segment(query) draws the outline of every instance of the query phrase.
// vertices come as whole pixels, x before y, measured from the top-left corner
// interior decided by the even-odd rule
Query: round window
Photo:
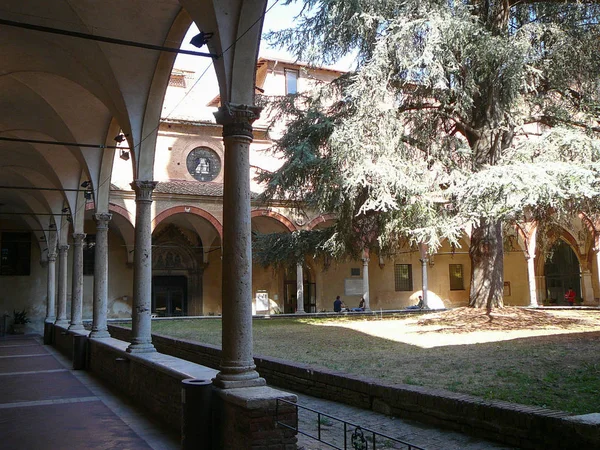
[[[221,161],[219,155],[211,149],[207,147],[197,147],[188,154],[186,162],[188,171],[196,180],[205,182],[214,180],[219,175],[221,168]]]

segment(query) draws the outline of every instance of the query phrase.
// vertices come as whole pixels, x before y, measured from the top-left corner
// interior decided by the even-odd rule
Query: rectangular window
[[[31,233],[14,233],[4,232],[1,237],[0,260],[0,275],[5,276],[26,276],[30,275],[31,239]]]
[[[94,275],[95,257],[95,234],[88,234],[85,239],[83,245],[83,275]]]
[[[297,85],[299,74],[298,70],[285,69],[284,74],[285,72],[286,91],[286,95],[291,94],[297,94]]]
[[[463,264],[450,264],[449,267],[450,286],[450,290],[464,290]]]
[[[351,268],[351,276],[360,276],[360,268]]]
[[[412,264],[395,264],[395,291],[413,291],[412,270]]]

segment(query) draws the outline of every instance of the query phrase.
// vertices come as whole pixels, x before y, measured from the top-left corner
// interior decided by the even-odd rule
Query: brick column
[[[151,332],[151,304],[152,282],[152,230],[151,226],[152,212],[152,193],[158,183],[154,181],[143,181],[137,180],[130,184],[136,194],[136,212],[135,237],[133,291],[132,326],[132,342],[126,351],[134,353],[152,352],[156,351],[152,343]]]
[[[83,242],[86,236],[84,233],[73,233],[73,259],[72,284],[71,322],[70,323],[69,330],[80,330],[84,329],[82,322],[83,283]]]
[[[241,387],[264,385],[266,381],[258,376],[253,359],[252,324],[252,275],[249,158],[249,146],[253,139],[252,124],[259,116],[260,108],[244,105],[224,104],[215,115],[217,123],[223,125],[223,136],[225,148],[224,175],[223,216],[222,312],[222,355],[220,371],[214,381],[215,385],[225,389]]]
[[[96,238],[95,249],[94,272],[93,314],[92,331],[90,335],[91,338],[105,338],[110,337],[107,326],[107,310],[108,280],[108,223],[112,219],[112,215],[108,213],[99,213],[94,215],[94,219],[96,223]]]
[[[58,247],[59,253],[58,295],[58,303],[56,325],[64,326],[68,325],[67,314],[67,293],[68,273],[67,269],[68,253],[69,245],[61,245]]]

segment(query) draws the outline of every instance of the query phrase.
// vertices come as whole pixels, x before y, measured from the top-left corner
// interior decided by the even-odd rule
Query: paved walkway
[[[72,371],[70,362],[50,346],[43,346],[39,336],[10,337],[0,338],[0,449],[23,450],[69,449],[136,450],[140,449],[173,450],[180,448],[179,436],[174,435],[116,394],[102,385],[85,371]],[[333,402],[298,394],[299,404],[412,444],[427,450],[460,450],[509,449],[500,445],[458,433],[441,430],[415,422],[403,420]],[[320,421],[323,438],[339,447],[344,448],[344,424],[323,416]],[[300,411],[299,428],[317,436],[318,417],[313,413]],[[299,448],[305,450],[328,449],[333,448],[299,434]],[[377,440],[377,448],[392,449],[408,448],[384,439]],[[349,449],[353,427],[348,427],[346,435]]]
[[[502,450],[514,449],[514,447],[508,447],[489,441],[469,436],[465,434],[439,429],[417,422],[400,419],[334,402],[295,393],[298,397],[298,404],[361,426],[427,450],[485,450],[489,449]],[[321,427],[322,439],[344,449],[344,433],[343,424],[327,417],[321,417]],[[316,414],[305,411],[299,413],[299,428],[307,430],[309,434],[316,436],[318,419]],[[328,449],[332,448],[313,439],[299,434],[299,449],[307,450]],[[407,449],[407,446],[396,444],[389,440],[377,437],[377,449]],[[349,450],[351,449],[350,440],[355,427],[348,427],[346,435]],[[373,448],[370,442],[368,449]],[[365,431],[365,436],[369,437]]]
[[[42,345],[39,336],[14,337],[0,338],[0,449],[21,450],[58,450],[62,449],[77,450],[81,449],[116,450],[174,450],[180,448],[179,437],[171,435],[158,424],[148,419],[144,414],[105,388],[86,372],[71,370],[71,363],[51,347]]]

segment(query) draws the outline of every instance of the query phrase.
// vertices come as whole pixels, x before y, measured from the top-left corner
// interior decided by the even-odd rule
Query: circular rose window
[[[221,169],[221,161],[218,154],[208,147],[197,147],[188,154],[186,162],[187,169],[191,176],[195,178],[196,180],[206,182],[214,180],[219,174]]]

